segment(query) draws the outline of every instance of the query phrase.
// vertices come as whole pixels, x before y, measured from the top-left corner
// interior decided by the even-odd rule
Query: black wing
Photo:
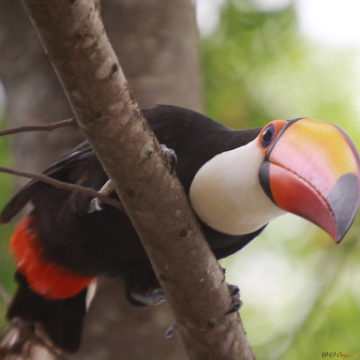
[[[72,178],[75,183],[81,183],[82,186],[91,179],[92,183],[96,182],[96,184],[87,184],[94,187],[100,182],[96,181],[98,177],[102,179],[106,177],[101,166],[88,142],[84,141],[76,147],[68,154],[57,161],[42,173],[55,179],[63,181],[71,181]],[[52,186],[36,180],[32,180],[23,187],[8,203],[3,210],[0,216],[0,223],[8,223],[17,213],[40,192]],[[77,175],[82,172],[82,177]],[[86,180],[85,175],[90,175]]]

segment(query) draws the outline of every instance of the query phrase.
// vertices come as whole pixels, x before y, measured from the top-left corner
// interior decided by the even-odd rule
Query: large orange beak
[[[332,124],[304,118],[291,121],[286,124],[267,151],[265,161],[261,166],[259,176],[263,189],[276,205],[285,210],[298,215],[316,224],[326,231],[337,243],[341,241],[353,222],[359,207],[360,189],[360,157],[354,145],[348,136],[338,127]]]

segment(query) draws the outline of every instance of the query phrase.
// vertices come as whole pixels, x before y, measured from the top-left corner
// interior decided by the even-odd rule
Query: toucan
[[[290,121],[276,120],[259,129],[233,130],[199,113],[179,107],[162,105],[142,112],[159,142],[175,152],[177,159],[174,167],[202,227],[207,242],[218,259],[226,257],[242,248],[259,234],[271,220],[287,212],[299,215],[322,228],[339,244],[349,229],[359,208],[360,186],[360,157],[350,138],[336,125],[307,118],[298,118]],[[125,212],[103,203],[94,210],[91,206],[93,199],[85,194],[55,188],[43,182],[31,181],[12,198],[3,210],[0,217],[2,224],[9,221],[29,202],[33,208],[17,227],[11,239],[10,249],[17,265],[16,277],[18,288],[7,313],[8,319],[19,318],[41,325],[55,345],[67,351],[76,351],[79,346],[89,289],[100,275],[124,279],[128,299],[135,305],[148,304],[161,296],[160,285],[135,230]],[[50,177],[100,190],[108,178],[90,145],[85,141],[43,172]],[[116,198],[116,194],[113,190],[109,195]]]

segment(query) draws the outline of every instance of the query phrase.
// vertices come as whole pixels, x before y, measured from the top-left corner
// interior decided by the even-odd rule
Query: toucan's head
[[[258,229],[274,218],[286,212],[291,212],[308,220],[324,229],[336,242],[340,242],[350,227],[359,208],[360,188],[360,157],[350,138],[338,127],[332,124],[305,118],[288,121],[276,120],[266,125],[261,131],[256,139],[243,146],[217,155],[200,168],[194,179],[190,189],[190,197],[194,210],[203,221],[214,229],[228,234],[237,235],[249,233]]]
[[[258,143],[264,154],[264,160],[260,167],[259,174],[260,183],[265,192],[274,203],[282,209],[300,216],[316,224],[326,231],[336,242],[340,242],[350,227],[355,217],[359,207],[360,187],[360,157],[354,145],[348,136],[338,127],[332,124],[305,118],[288,121],[274,121],[264,127],[257,139]]]

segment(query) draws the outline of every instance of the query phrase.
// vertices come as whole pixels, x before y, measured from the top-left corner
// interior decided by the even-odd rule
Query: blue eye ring
[[[275,128],[273,125],[269,125],[263,132],[261,138],[261,143],[264,149],[266,148],[271,144],[274,137],[275,132]]]

